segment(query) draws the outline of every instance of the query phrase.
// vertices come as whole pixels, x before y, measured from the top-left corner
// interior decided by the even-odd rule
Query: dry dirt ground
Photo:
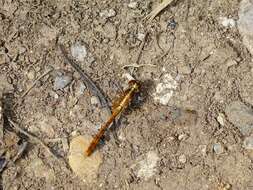
[[[4,157],[12,158],[24,141],[28,142],[26,149],[15,163],[8,164],[1,176],[1,185],[3,189],[107,189],[186,190],[253,189],[253,178],[252,152],[242,147],[244,137],[229,119],[225,109],[232,101],[239,101],[249,107],[253,107],[252,85],[252,67],[251,56],[243,44],[236,26],[226,27],[221,22],[222,17],[238,19],[239,2],[220,0],[177,0],[164,10],[151,23],[146,23],[144,18],[161,1],[149,0],[144,1],[96,0],[59,0],[51,1],[29,0],[0,0],[0,83],[4,118],[1,157],[0,164],[4,163]],[[77,135],[94,135],[99,127],[107,119],[107,113],[88,89],[84,89],[79,76],[70,65],[65,62],[57,44],[63,44],[70,55],[72,45],[77,44],[87,48],[87,55],[80,57],[78,63],[92,78],[110,101],[127,85],[124,74],[128,72],[143,83],[140,94],[126,112],[122,114],[117,126],[107,131],[98,151],[102,154],[102,163],[99,168],[96,180],[88,184],[61,162],[57,162],[45,149],[24,135],[20,134],[9,125],[6,118],[10,117],[23,129],[44,140],[48,147],[58,156],[68,160],[69,142]],[[60,71],[74,79],[63,89],[55,90],[55,79]],[[36,84],[21,102],[21,96],[37,78],[50,68],[54,68],[52,72],[40,80]],[[146,32],[146,38],[138,63],[143,67],[122,69],[124,65],[135,64]]]

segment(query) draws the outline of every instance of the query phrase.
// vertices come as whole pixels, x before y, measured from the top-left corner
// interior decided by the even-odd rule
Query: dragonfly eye
[[[127,83],[132,86],[138,82],[135,80],[131,80]]]

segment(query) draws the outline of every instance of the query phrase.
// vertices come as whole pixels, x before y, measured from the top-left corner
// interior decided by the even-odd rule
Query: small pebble
[[[68,139],[67,138],[63,138],[62,141],[63,150],[64,152],[68,152],[69,148]]]
[[[213,145],[213,149],[216,154],[220,154],[223,153],[224,149],[222,145],[220,143],[216,143]]]
[[[247,137],[244,139],[243,146],[244,148],[249,150],[253,150],[253,136],[249,136],[251,137]]]
[[[225,17],[221,17],[219,18],[221,25],[223,25],[225,27],[232,27],[230,28],[235,27],[236,23],[234,19],[229,18]]]
[[[228,69],[230,67],[238,64],[236,60],[231,59],[227,61],[226,66]]]
[[[83,95],[86,89],[86,87],[84,83],[83,82],[79,82],[77,85],[76,96],[80,96]]]
[[[137,35],[137,39],[141,41],[143,41],[145,37],[145,34],[143,33],[138,33]]]
[[[178,140],[181,141],[186,140],[187,136],[186,134],[181,134],[178,136]]]
[[[203,156],[206,156],[207,152],[207,145],[200,145],[199,148]]]
[[[186,163],[187,160],[185,155],[183,154],[179,156],[179,162],[184,163],[182,164]]]
[[[71,76],[67,75],[63,75],[59,76],[60,75],[56,76],[54,83],[54,90],[61,90],[63,89],[70,84],[73,79]]]
[[[123,131],[121,130],[118,136],[118,139],[121,141],[125,141],[126,139],[126,137]]]
[[[60,96],[56,93],[54,93],[54,99],[58,99],[59,97]]]
[[[87,49],[85,45],[81,45],[81,43],[79,42],[77,42],[71,46],[71,53],[72,55],[76,60],[81,62],[84,61],[87,56]]]
[[[80,135],[79,131],[75,130],[72,132],[71,132],[70,136],[74,137]]]
[[[116,11],[114,9],[110,9],[108,10],[104,10],[100,13],[100,17],[104,18],[105,19],[112,18],[110,17],[115,17],[116,15]]]
[[[94,105],[99,105],[100,104],[100,100],[95,96],[92,96],[91,99],[91,104]]]
[[[21,46],[19,48],[19,54],[24,54],[26,52],[26,48]]]
[[[167,27],[173,29],[175,29],[177,25],[176,21],[173,19],[169,21]]]
[[[225,117],[224,114],[220,113],[219,114],[217,118],[217,120],[221,126],[224,126],[225,125],[224,118]]]
[[[34,69],[30,69],[27,74],[27,78],[30,80],[34,80],[36,76],[36,71]]]
[[[128,4],[128,8],[135,9],[138,7],[138,2],[131,2]]]
[[[178,68],[178,72],[181,74],[186,74],[184,75],[191,74],[192,70],[191,69],[188,65],[183,65],[185,66],[182,66]]]

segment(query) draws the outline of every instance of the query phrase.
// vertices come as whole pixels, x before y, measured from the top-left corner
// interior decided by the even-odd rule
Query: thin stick
[[[21,156],[22,156],[28,145],[28,142],[24,142],[21,146],[17,153],[13,159],[14,164]]]
[[[37,137],[27,132],[21,128],[9,118],[8,120],[13,127],[21,133],[27,136],[28,138],[29,136],[29,139],[36,143],[40,144],[44,149],[48,151],[49,154],[57,160],[58,160],[58,158],[45,143]]]
[[[62,54],[66,62],[72,66],[79,74],[80,75],[82,80],[89,89],[94,95],[98,97],[101,103],[102,107],[106,107],[107,110],[109,115],[111,114],[111,109],[109,105],[107,100],[101,91],[96,85],[93,81],[86,73],[82,71],[81,67],[77,64],[70,58],[69,58],[67,53],[63,45],[60,44],[59,47]]]
[[[148,33],[145,33],[145,34],[140,47],[138,53],[137,59],[136,59],[135,63],[138,64],[143,50],[146,40],[147,39]]]
[[[21,95],[21,99],[23,99],[31,90],[36,84],[37,82],[50,73],[55,69],[53,69],[52,68],[48,70],[35,80],[29,88]]]
[[[156,67],[156,65],[152,64],[138,64],[140,65],[136,64],[128,64],[130,65],[125,65],[121,68],[124,69],[128,67],[132,67],[136,68],[148,66],[151,67]]]
[[[127,67],[133,67],[133,69],[130,73],[132,74],[134,70],[134,68],[139,68],[138,64],[140,60],[143,49],[148,35],[148,33],[145,33],[144,37],[139,48],[137,56],[135,62],[131,65],[135,65],[134,66],[126,65],[121,68],[124,69]],[[144,64],[143,65],[144,67]]]
[[[3,110],[2,106],[2,102],[0,100],[0,144],[4,143],[3,142],[4,132],[4,125],[3,114],[2,110]],[[2,98],[1,96],[0,98]]]
[[[175,0],[162,0],[164,1],[157,6],[159,7],[157,7],[150,13],[145,17],[146,20],[147,18],[149,22],[153,20],[158,14],[170,4]]]

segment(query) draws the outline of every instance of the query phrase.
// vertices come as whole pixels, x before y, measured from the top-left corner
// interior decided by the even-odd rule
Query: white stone
[[[167,105],[169,102],[172,96],[178,85],[177,81],[173,79],[171,75],[169,74],[165,74],[162,78],[160,83],[158,83],[156,87],[156,91],[153,95],[154,100],[158,102],[163,105]]]
[[[110,18],[116,16],[117,13],[116,12],[114,9],[110,9],[108,10],[104,10],[100,13],[100,17],[105,18],[105,19]]]
[[[137,172],[137,176],[146,180],[153,176],[155,173],[157,169],[156,170],[157,163],[159,159],[159,158],[156,152],[152,151],[148,152],[145,158],[138,163],[139,167],[139,170]]]
[[[224,114],[220,113],[219,114],[217,118],[217,120],[221,126],[224,126],[225,125],[224,118],[225,117]]]
[[[179,156],[179,162],[184,163],[182,164],[186,163],[187,160],[185,155],[183,154]]]
[[[85,45],[81,45],[81,43],[79,42],[77,42],[71,46],[71,54],[76,60],[81,62],[84,61],[87,56],[87,49]]]
[[[143,41],[145,37],[145,34],[143,33],[138,33],[137,35],[137,39],[141,41]]]
[[[219,18],[221,25],[223,25],[225,27],[232,27],[230,28],[235,27],[236,23],[234,19],[225,17],[221,17]]]
[[[186,134],[180,134],[178,137],[178,139],[179,141],[186,140],[187,136]]]
[[[91,104],[94,105],[99,105],[100,103],[99,99],[97,98],[99,97],[93,96],[91,98]]]
[[[136,9],[138,6],[138,2],[130,2],[128,5],[128,7],[132,9]]]

